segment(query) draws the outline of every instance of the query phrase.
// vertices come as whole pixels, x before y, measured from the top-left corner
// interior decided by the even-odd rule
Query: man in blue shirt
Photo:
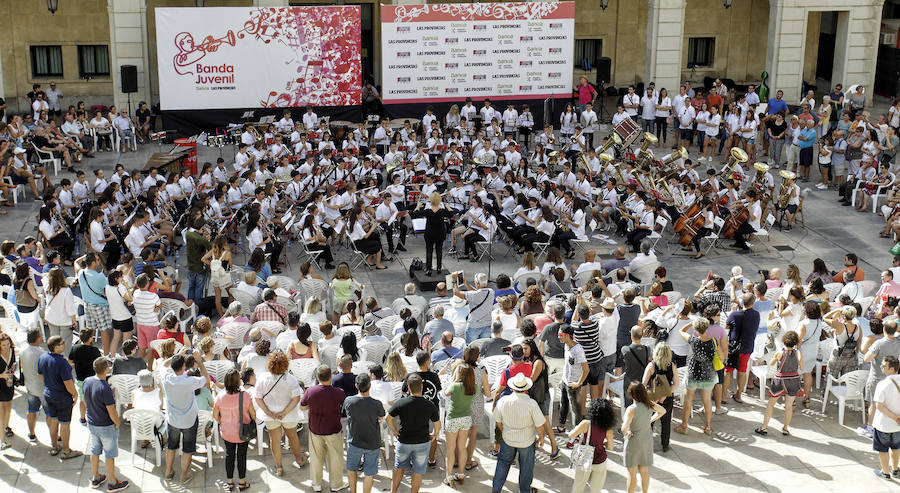
[[[800,174],[804,181],[808,181],[810,170],[813,163],[813,150],[817,137],[817,133],[815,129],[815,121],[811,120],[804,120],[801,124],[803,128],[798,137],[799,142],[798,146],[800,150],[799,154]]]
[[[103,263],[100,253],[90,252],[85,255],[85,267],[78,275],[78,281],[82,294],[82,298],[85,303],[85,313],[88,326],[94,328],[101,336],[102,345],[104,354],[109,354],[112,334],[112,324],[108,301],[105,296],[105,288],[107,284],[107,277],[102,273]]]
[[[162,363],[170,368],[164,377],[163,384],[166,400],[168,435],[166,455],[166,480],[172,480],[174,476],[173,465],[176,451],[181,441],[182,449],[181,482],[187,484],[194,478],[190,470],[191,458],[196,449],[196,439],[198,431],[198,419],[199,411],[195,398],[195,391],[201,389],[208,384],[208,375],[200,351],[194,351],[192,355],[185,353],[186,349]],[[186,370],[191,366],[189,362],[191,358],[202,373],[200,377],[185,375]]]
[[[83,385],[83,393],[87,411],[87,424],[91,436],[90,455],[92,475],[91,486],[96,489],[100,487],[107,480],[107,476],[99,473],[100,454],[104,452],[108,481],[107,492],[114,492],[128,488],[128,481],[121,481],[117,479],[115,472],[115,460],[118,454],[118,441],[120,421],[116,408],[115,394],[106,379],[110,368],[109,360],[102,356],[94,359],[93,366],[95,375],[87,378]]]
[[[456,359],[461,358],[462,350],[453,346],[452,343],[455,335],[451,332],[447,331],[441,335],[441,348],[435,349],[431,355],[431,359],[433,364],[449,359]]]
[[[790,114],[789,108],[786,103],[783,99],[783,90],[778,90],[775,97],[768,100],[767,111],[767,115],[774,115],[780,112],[784,112],[785,115]]]
[[[38,374],[42,377],[44,384],[45,413],[51,441],[51,447],[50,454],[65,459],[81,456],[83,452],[72,450],[69,446],[71,416],[77,393],[72,374],[72,367],[63,355],[65,348],[65,341],[59,336],[51,336],[47,342],[49,352],[42,354],[38,361]],[[63,444],[58,446],[58,436]]]

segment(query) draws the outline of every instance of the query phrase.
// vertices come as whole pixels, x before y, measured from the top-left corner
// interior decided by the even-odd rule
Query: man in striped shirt
[[[598,398],[600,394],[600,385],[603,375],[601,360],[604,355],[599,343],[599,321],[590,318],[590,307],[584,303],[579,303],[571,325],[574,329],[574,339],[576,343],[582,346],[590,369],[586,382],[589,386],[592,399]],[[579,404],[582,409],[582,416],[585,415],[585,394],[583,386]]]

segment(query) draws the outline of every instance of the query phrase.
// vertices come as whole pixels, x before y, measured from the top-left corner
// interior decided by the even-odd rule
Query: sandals
[[[6,430],[6,437],[13,437],[14,435],[14,434],[13,430],[9,427],[7,427]]]
[[[790,433],[787,428],[783,428],[782,431],[782,435],[785,436],[789,436],[790,434]]]
[[[709,436],[713,435],[712,434],[712,430],[710,426],[704,426],[702,429],[703,433]]]
[[[457,482],[461,484],[464,483],[465,478],[464,474],[457,473],[453,475],[453,481]]]
[[[443,479],[442,483],[453,489],[454,486],[454,476],[447,476]]]
[[[53,456],[57,456],[60,452],[62,450],[58,447],[54,447],[49,450],[49,455]]]
[[[388,268],[385,266],[380,266],[375,268],[377,269],[375,270],[385,270]]]
[[[238,484],[238,489],[239,491],[243,491],[249,488],[250,486],[251,485],[247,482],[242,480]]]
[[[282,477],[284,475],[284,471],[283,467],[276,467],[275,471],[275,475],[278,477]]]
[[[686,425],[678,425],[673,428],[673,430],[677,433],[685,435],[689,434],[688,433],[688,429]]]
[[[763,427],[758,427],[753,431],[757,434],[762,436],[766,436],[767,434],[767,428]]]
[[[807,397],[802,401],[802,406],[806,409],[808,409],[810,405],[810,399],[811,398]]]
[[[226,489],[229,491],[234,491],[235,488],[235,484],[233,480],[230,480],[226,481]]]
[[[550,457],[549,455],[550,460],[555,460],[559,457],[561,452],[559,448],[557,446],[556,450],[551,452]]]
[[[479,465],[479,463],[478,462],[473,460],[474,461],[471,461],[465,465],[465,470],[469,471],[470,470],[477,468]]]

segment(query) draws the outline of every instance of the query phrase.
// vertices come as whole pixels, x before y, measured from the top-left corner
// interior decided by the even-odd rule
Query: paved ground
[[[745,405],[733,407],[729,415],[713,417],[714,437],[706,437],[695,428],[688,437],[674,434],[671,452],[658,454],[651,472],[653,491],[843,491],[849,488],[859,491],[900,491],[900,485],[876,478],[871,472],[877,461],[868,441],[856,435],[853,429],[860,424],[860,413],[848,411],[844,427],[837,424],[835,404],[829,405],[826,416],[821,415],[821,392],[814,393],[812,409],[795,412],[792,437],[783,437],[776,432],[763,439],[751,433],[761,420],[763,408],[757,400],[749,397]],[[813,258],[823,258],[830,268],[837,269],[847,251],[857,252],[870,279],[878,279],[874,272],[890,264],[889,241],[876,238],[882,219],[870,213],[863,214],[835,204],[836,192],[812,189],[806,203],[806,228],[798,228],[786,235],[773,230],[770,249],[758,244],[751,255],[739,255],[727,249],[697,261],[685,257],[664,255],[662,259],[677,290],[690,293],[710,269],[724,275],[732,265],[741,265],[749,276],[759,269],[796,263],[804,276],[810,271]],[[41,422],[38,429],[39,444],[30,444],[17,437],[14,448],[0,454],[0,491],[73,491],[73,487],[89,489],[90,463],[82,458],[61,462],[47,454],[48,433]],[[197,476],[189,486],[163,484],[160,469],[139,457],[133,467],[130,452],[123,450],[120,459],[122,476],[144,491],[221,491],[224,454],[216,453],[213,469],[207,471],[198,459],[193,463]],[[266,469],[272,465],[270,454],[259,460],[252,450],[248,476],[253,485],[251,491],[272,491],[289,485],[310,492],[308,472],[287,468],[284,478],[276,478]],[[34,233],[38,204],[29,197],[0,221],[0,239],[20,240]],[[388,302],[398,295],[408,276],[395,263],[387,271],[354,273],[366,287],[366,291]],[[568,491],[573,474],[565,457],[552,464],[546,454],[539,454],[534,486],[547,491]],[[479,442],[478,457],[482,464],[458,490],[476,492],[488,491],[494,467],[485,439]],[[617,442],[605,487],[611,491],[624,490],[627,472],[622,465],[621,442]],[[519,257],[502,255],[503,248],[490,267],[492,278],[501,272],[511,273],[518,267]],[[150,152],[156,151],[156,145],[143,146],[137,154],[127,153],[119,159],[129,169],[142,167]],[[25,435],[24,399],[16,398],[11,426],[18,436]],[[99,167],[111,174],[116,156],[105,153],[82,164],[87,168]],[[450,491],[440,483],[442,473],[434,469],[426,476],[423,491]],[[447,269],[486,272],[488,266],[446,260]],[[412,239],[403,260],[425,256],[421,239]],[[73,424],[73,444],[84,444],[87,434],[84,426]],[[200,146],[200,163],[217,158],[219,154]],[[376,488],[387,487],[389,479],[384,466],[376,481]],[[771,428],[777,431],[782,410],[778,409]],[[119,445],[129,448],[127,426]],[[517,472],[514,468],[507,487],[515,484]],[[347,251],[337,253],[339,260],[347,257]],[[233,154],[228,150],[225,157],[229,163]],[[300,263],[294,262],[292,274]]]

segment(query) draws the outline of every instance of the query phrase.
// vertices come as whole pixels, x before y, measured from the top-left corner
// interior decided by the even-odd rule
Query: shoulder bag
[[[257,429],[256,424],[252,422],[244,423],[243,412],[243,397],[244,391],[239,391],[239,418],[240,422],[239,433],[239,437],[242,441],[247,442],[256,438],[257,438]]]
[[[582,471],[587,472],[592,469],[594,453],[594,448],[590,443],[591,425],[589,422],[588,427],[588,431],[581,441],[575,443],[571,455],[571,468],[576,471]]]
[[[714,349],[715,347],[712,363],[713,361],[713,367],[715,371],[723,370],[725,366],[721,360],[719,356],[718,346],[717,342],[715,338],[713,338],[714,344]]]

